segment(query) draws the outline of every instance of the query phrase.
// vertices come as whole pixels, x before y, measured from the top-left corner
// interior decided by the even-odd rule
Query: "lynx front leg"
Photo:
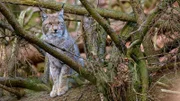
[[[59,86],[58,85],[59,81],[58,83],[59,79],[60,71],[57,67],[53,66],[51,66],[50,69],[50,73],[52,77],[53,81],[53,87],[51,92],[50,93],[51,98],[52,97],[56,97],[57,95],[58,90]]]
[[[59,78],[59,86],[58,84],[59,88],[58,86],[58,91],[57,95],[60,96],[64,94],[68,91],[69,87],[68,89],[68,83],[69,81],[67,77],[66,77],[68,74],[70,69],[67,65],[63,65],[62,69],[61,67],[61,72]]]

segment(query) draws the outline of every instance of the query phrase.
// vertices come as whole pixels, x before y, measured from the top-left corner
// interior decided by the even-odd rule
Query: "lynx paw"
[[[68,91],[68,86],[64,86],[66,87],[63,87],[59,89],[58,90],[57,95],[60,96],[64,94]]]
[[[56,97],[57,96],[57,92],[55,91],[51,91],[50,93],[50,97]]]

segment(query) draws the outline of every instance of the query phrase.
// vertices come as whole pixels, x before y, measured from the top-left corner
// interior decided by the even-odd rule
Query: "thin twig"
[[[156,82],[157,85],[162,87],[165,88],[170,88],[170,86],[166,84],[159,81]]]
[[[180,92],[178,91],[174,91],[165,89],[161,89],[161,92],[165,93],[172,94],[180,95]]]

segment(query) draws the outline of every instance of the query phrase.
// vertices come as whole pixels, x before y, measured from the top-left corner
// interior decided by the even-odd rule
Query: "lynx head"
[[[64,11],[63,9],[59,12],[51,14],[47,14],[43,13],[41,14],[42,18],[42,28],[43,34],[58,34],[59,36],[63,36],[65,32],[65,27],[66,29],[64,21]]]

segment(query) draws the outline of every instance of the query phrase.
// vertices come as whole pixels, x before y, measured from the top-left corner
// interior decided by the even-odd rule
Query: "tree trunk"
[[[45,57],[45,61],[44,74],[42,80],[45,84],[49,85],[49,80],[50,82],[49,78],[50,80],[50,70],[49,66],[48,59],[49,58]]]
[[[106,93],[107,88],[107,84],[104,83],[104,81],[102,81],[102,77],[99,76],[100,72],[96,71],[102,69],[105,57],[106,40],[106,37],[107,35],[101,26],[99,26],[95,20],[93,18],[89,17],[84,17],[82,22],[83,36],[84,41],[85,45],[85,50],[87,57],[88,61],[89,59],[88,64],[93,64],[92,65],[92,67],[89,65],[89,68],[92,68],[92,72],[93,71],[96,76],[97,80],[96,84],[97,86],[98,91],[100,92],[104,101],[107,101],[108,97],[104,95],[107,95],[107,91]],[[94,65],[99,65],[95,67]]]

